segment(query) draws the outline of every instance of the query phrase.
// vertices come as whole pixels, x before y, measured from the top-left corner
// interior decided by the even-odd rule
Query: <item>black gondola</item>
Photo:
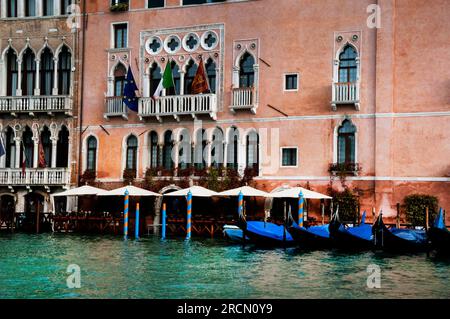
[[[442,207],[433,225],[429,230],[428,235],[430,239],[432,246],[439,251],[443,252],[450,253],[450,231],[446,228],[445,223],[443,216]]]
[[[248,237],[250,242],[255,244],[259,246],[276,247],[284,247],[293,246],[294,242],[292,237],[287,230],[283,225],[278,225],[273,223],[261,221],[248,221],[241,219],[239,222],[239,226],[243,231],[246,237]]]
[[[388,229],[384,223],[382,218],[382,214],[380,214],[377,221],[373,226],[374,243],[375,247],[385,250],[406,252],[409,251],[426,251],[429,247],[427,234],[425,230],[390,228]]]
[[[332,242],[328,228],[329,224],[323,225],[306,227],[300,226],[293,220],[291,224],[288,228],[288,232],[292,235],[293,240],[302,248],[310,249],[311,248],[332,248]]]
[[[351,249],[349,250],[358,249],[356,250],[365,249],[370,249],[374,246],[373,242],[372,225],[366,224],[365,225],[366,213],[365,211],[362,216],[360,225],[353,227],[348,227],[341,223],[337,214],[330,223],[329,228],[330,236],[333,241],[333,246],[343,249]]]

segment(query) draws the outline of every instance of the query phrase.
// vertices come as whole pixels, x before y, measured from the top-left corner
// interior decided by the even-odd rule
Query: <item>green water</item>
[[[450,259],[431,254],[389,255],[377,252],[347,253],[333,250],[305,252],[294,249],[256,249],[252,247],[231,246],[221,240],[194,239],[189,242],[179,239],[172,239],[162,242],[155,237],[124,241],[121,237],[50,234],[35,235],[19,234],[0,234],[0,298],[450,298]],[[81,270],[81,289],[69,289],[66,284],[67,268],[71,264],[78,264]],[[381,267],[381,288],[367,289],[367,267],[370,263]]]

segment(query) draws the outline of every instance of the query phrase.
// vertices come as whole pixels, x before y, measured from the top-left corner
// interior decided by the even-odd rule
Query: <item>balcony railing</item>
[[[231,107],[232,111],[244,109],[250,109],[254,113],[256,113],[256,91],[254,87],[245,87],[241,88],[232,88],[232,96]]]
[[[156,99],[150,98],[141,98],[139,104],[139,115],[141,118],[148,117],[156,117],[158,121],[162,122],[162,117],[167,116],[173,116],[178,122],[181,115],[191,115],[194,119],[198,115],[206,114],[211,116],[212,119],[216,120],[217,108],[217,99],[216,94],[200,94],[196,95],[180,95],[160,97]]]
[[[71,114],[73,106],[72,103],[72,98],[68,96],[2,96],[0,99],[0,113],[9,113],[15,116],[18,113],[29,113],[30,115],[34,115],[34,113],[41,113],[45,112],[50,114],[57,112],[63,112],[67,114]]]
[[[360,106],[360,82],[349,82],[347,83],[333,83],[332,88],[332,100],[331,104],[334,111],[336,111],[338,104],[351,104],[355,105],[356,109],[359,110]]]
[[[335,176],[338,175],[352,175],[357,176],[358,174],[362,169],[361,165],[359,163],[347,162],[345,163],[331,163],[330,162],[328,172]]]
[[[127,107],[123,102],[123,98],[120,96],[117,97],[116,96],[112,97],[106,97],[105,100],[105,110],[104,117],[107,119],[111,117],[122,117],[126,120],[128,118],[128,114]]]
[[[23,174],[22,169],[0,168],[0,185],[16,186],[41,185],[45,186],[54,185],[64,185],[69,184],[70,178],[68,170],[64,168],[27,168]]]

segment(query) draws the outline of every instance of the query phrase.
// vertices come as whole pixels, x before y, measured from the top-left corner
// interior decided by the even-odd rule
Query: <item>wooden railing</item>
[[[110,117],[120,116],[124,118],[127,118],[127,106],[123,103],[123,99],[122,96],[116,96],[112,97],[106,97],[105,100],[105,111],[104,116],[107,120]]]
[[[68,170],[64,168],[27,168],[23,174],[22,169],[1,168],[0,171],[0,185],[9,185],[13,186],[16,185],[64,185],[69,184],[70,178]]]
[[[0,113],[24,113],[45,112],[49,113],[56,112],[63,112],[70,113],[73,107],[72,102],[72,98],[68,96],[8,96],[0,97]]]
[[[360,86],[359,82],[348,82],[344,83],[333,83],[332,88],[332,106],[335,111],[337,104],[352,104],[356,105],[357,109],[359,109],[360,97]]]
[[[232,103],[231,108],[234,109],[251,109],[255,107],[256,103],[256,92],[254,87],[244,87],[242,88],[233,88],[232,91]]]
[[[165,96],[154,99],[149,97],[147,98],[141,98],[139,104],[139,115],[141,118],[148,117],[155,117],[160,121],[162,116],[172,116],[179,121],[179,116],[184,115],[190,115],[194,117],[201,114],[208,114],[214,119],[216,119],[217,109],[217,101],[216,94],[199,94],[197,95],[185,95]]]

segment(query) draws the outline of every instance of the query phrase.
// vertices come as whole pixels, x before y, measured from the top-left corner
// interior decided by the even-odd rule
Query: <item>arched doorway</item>
[[[25,195],[25,217],[22,224],[23,231],[36,232],[49,231],[51,228],[51,224],[45,220],[44,215],[44,203],[45,199],[43,195],[39,193],[33,192]],[[39,220],[39,223],[36,222]]]
[[[3,229],[12,230],[14,220],[15,208],[15,199],[14,195],[6,194],[8,195],[1,195],[0,198],[0,229]]]

